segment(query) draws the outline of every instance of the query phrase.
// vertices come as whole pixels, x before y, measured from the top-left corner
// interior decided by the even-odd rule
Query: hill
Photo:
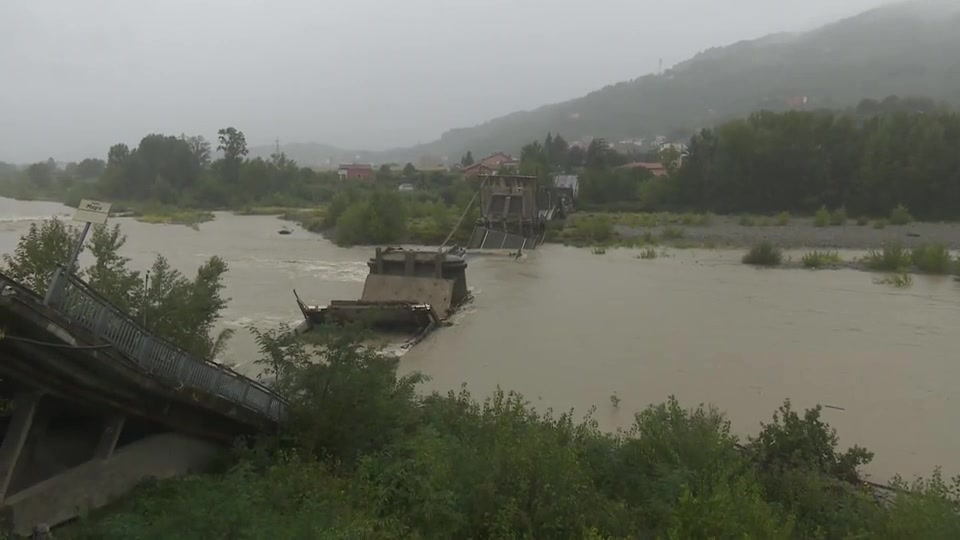
[[[450,130],[437,141],[424,145],[373,154],[376,161],[408,161],[423,155],[446,156],[453,161],[469,149],[477,156],[498,150],[517,151],[522,145],[549,132],[560,132],[569,140],[594,136],[612,139],[661,135],[681,137],[693,131],[761,109],[784,110],[791,108],[847,108],[866,98],[881,99],[889,95],[922,96],[956,105],[960,103],[960,37],[960,2],[949,0],[916,0],[880,8],[801,34],[779,34],[705,51],[659,75],[653,74],[609,86],[577,99],[507,115],[477,126]]]

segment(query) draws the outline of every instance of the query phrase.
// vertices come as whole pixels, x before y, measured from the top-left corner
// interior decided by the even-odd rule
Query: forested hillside
[[[762,109],[781,111],[789,109],[841,109],[853,106],[865,98],[882,99],[888,95],[919,96],[960,105],[960,31],[960,3],[943,0],[919,0],[877,9],[805,34],[778,35],[708,50],[660,75],[649,75],[613,85],[571,101],[547,106],[528,112],[517,112],[475,127],[451,130],[434,143],[385,153],[383,158],[393,161],[420,155],[445,155],[453,159],[471,149],[475,155],[499,150],[516,151],[528,141],[538,139],[548,132],[564,134],[570,140],[591,136],[608,138],[684,135]]]

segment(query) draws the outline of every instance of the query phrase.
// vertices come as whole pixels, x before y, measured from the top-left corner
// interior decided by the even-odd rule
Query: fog
[[[63,161],[105,156],[108,146],[119,141],[135,145],[145,133],[198,134],[213,139],[218,128],[231,125],[244,131],[251,145],[281,142],[322,142],[349,148],[379,149],[428,142],[450,128],[477,124],[499,115],[576,97],[602,86],[655,71],[661,58],[667,67],[707,48],[780,31],[801,31],[887,2],[880,0],[594,0],[353,0],[349,2],[298,0],[167,0],[161,3],[108,0],[1,0],[0,9],[0,160],[21,163],[53,157]]]

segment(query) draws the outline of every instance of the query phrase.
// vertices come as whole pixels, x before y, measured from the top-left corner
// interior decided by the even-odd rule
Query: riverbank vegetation
[[[74,273],[110,302],[144,325],[147,330],[161,336],[201,358],[212,359],[220,353],[231,334],[228,330],[214,336],[214,327],[230,299],[221,296],[227,265],[220,257],[211,257],[198,268],[192,280],[173,267],[159,254],[145,274],[130,268],[130,259],[119,254],[126,242],[126,236],[121,234],[119,226],[98,225],[93,228],[86,246],[93,258],[91,266],[76,269]],[[41,295],[45,293],[58,265],[66,264],[80,236],[80,230],[55,218],[31,226],[28,232],[21,238],[12,254],[3,254],[0,271]]]
[[[742,263],[755,266],[766,266],[768,267],[779,266],[782,262],[784,256],[782,250],[769,242],[761,242],[750,249],[746,255],[742,258]]]
[[[578,421],[572,412],[537,411],[519,394],[500,391],[480,402],[467,391],[422,395],[417,390],[421,375],[397,376],[397,359],[358,346],[352,338],[334,336],[313,352],[270,331],[259,335],[263,364],[289,399],[289,418],[280,431],[238,447],[214,474],[150,483],[110,510],[90,516],[63,533],[65,538],[348,538],[785,538],[953,538],[960,534],[960,479],[946,480],[939,474],[908,484],[897,479],[895,490],[877,490],[863,483],[858,470],[874,457],[866,448],[842,449],[818,407],[798,412],[788,400],[754,436],[740,440],[723,414],[704,405],[686,409],[673,398],[637,413],[627,431],[604,433],[590,414]]]
[[[518,172],[537,176],[546,183],[557,173],[577,174],[581,180],[577,205],[581,211],[606,214],[614,227],[684,226],[705,228],[716,222],[715,215],[738,216],[741,227],[788,226],[796,216],[807,216],[815,227],[843,227],[853,215],[861,226],[874,219],[874,227],[905,226],[916,219],[945,220],[960,218],[953,201],[960,197],[959,157],[950,150],[960,141],[960,115],[935,108],[913,112],[894,96],[880,104],[867,102],[852,111],[760,112],[693,135],[683,153],[669,147],[657,152],[622,154],[598,137],[587,145],[569,144],[557,133],[523,147]],[[465,210],[477,185],[454,172],[420,172],[411,164],[401,170],[385,164],[368,179],[342,181],[335,172],[302,167],[279,152],[267,158],[248,159],[244,133],[232,127],[220,130],[215,144],[198,137],[147,134],[134,149],[118,143],[109,149],[107,160],[91,159],[59,168],[52,160],[22,168],[0,167],[0,194],[22,198],[48,198],[75,204],[81,197],[109,199],[148,222],[196,224],[210,218],[209,210],[250,211],[271,206],[311,231],[323,233],[342,244],[405,243],[434,244],[442,241]],[[386,199],[399,208],[386,218],[403,226],[385,229],[371,210]],[[477,214],[475,207],[455,232],[454,241],[465,242]],[[550,235],[551,239],[580,244],[585,236],[571,223],[572,233]],[[400,184],[409,184],[413,191],[397,192]]]

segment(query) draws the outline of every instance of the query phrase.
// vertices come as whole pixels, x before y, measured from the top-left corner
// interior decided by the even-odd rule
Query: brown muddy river
[[[863,445],[878,454],[867,470],[879,482],[898,472],[906,476],[929,473],[939,464],[947,474],[960,474],[960,389],[960,360],[956,336],[960,323],[960,284],[948,278],[915,277],[913,287],[898,289],[873,283],[874,276],[857,271],[756,270],[739,264],[740,251],[669,250],[669,256],[643,262],[633,250],[612,250],[597,256],[587,250],[548,246],[521,260],[491,257],[471,257],[467,277],[476,300],[455,318],[455,325],[438,331],[402,358],[403,371],[418,370],[431,377],[426,389],[456,390],[464,381],[476,397],[485,397],[498,386],[519,391],[539,408],[574,409],[579,416],[596,405],[596,417],[607,430],[629,426],[633,412],[674,394],[687,406],[710,402],[728,413],[738,434],[753,434],[786,397],[798,406],[829,405],[823,416],[837,428],[843,445]],[[254,374],[255,343],[242,329],[250,325],[269,327],[300,321],[292,290],[311,304],[359,297],[371,248],[343,249],[301,230],[285,237],[276,233],[285,224],[272,217],[246,217],[221,214],[195,231],[183,226],[148,225],[124,218],[113,219],[129,237],[125,254],[143,269],[161,252],[175,267],[190,273],[208,256],[219,255],[228,262],[227,295],[232,297],[224,324],[238,329],[226,360]],[[0,252],[9,253],[33,219],[71,210],[48,203],[27,203],[0,199]],[[610,403],[614,392],[621,400],[618,408]]]

